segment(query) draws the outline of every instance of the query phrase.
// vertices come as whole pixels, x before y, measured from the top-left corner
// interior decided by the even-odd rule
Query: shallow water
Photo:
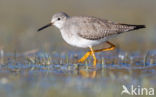
[[[88,58],[88,60],[81,64],[76,63],[76,60],[80,58],[85,52],[78,52],[58,53],[54,52],[50,53],[41,52],[41,51],[33,53],[27,54],[19,54],[7,53],[2,56],[1,55],[0,76],[0,91],[1,97],[54,97],[52,96],[61,97],[63,96],[66,97],[80,96],[85,97],[105,97],[103,96],[112,97],[117,97],[121,96],[121,92],[123,90],[122,86],[124,85],[128,87],[135,86],[133,87],[156,88],[156,76],[155,78],[156,70],[156,51],[154,50],[148,52],[144,54],[137,52],[131,53],[129,54],[123,51],[116,51],[96,54],[98,61],[97,68],[92,68],[92,57]],[[123,94],[122,96],[130,96],[127,94]],[[144,92],[144,96],[146,96]]]

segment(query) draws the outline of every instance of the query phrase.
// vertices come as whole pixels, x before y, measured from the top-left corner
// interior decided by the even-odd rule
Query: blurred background
[[[5,51],[14,52],[12,51],[21,52],[37,49],[43,49],[48,51],[52,51],[57,49],[57,51],[64,49],[69,50],[80,50],[65,43],[61,37],[59,30],[57,28],[53,27],[46,29],[40,32],[36,32],[37,29],[50,22],[52,15],[58,12],[62,11],[67,13],[72,16],[75,15],[82,15],[99,17],[117,22],[132,24],[145,24],[148,28],[121,34],[115,39],[111,40],[117,45],[117,47],[127,51],[146,51],[156,48],[155,42],[156,43],[156,15],[155,8],[156,10],[156,0],[63,0],[65,1],[59,0],[0,0],[0,48],[4,48]]]
[[[120,97],[122,89],[122,85],[129,87],[133,85],[145,88],[152,88],[156,89],[156,24],[156,0],[0,0],[0,97],[74,97]],[[110,52],[101,53],[97,53],[97,57],[98,61],[97,68],[88,68],[92,66],[92,56],[82,64],[76,63],[79,58],[85,53],[84,49],[73,47],[64,42],[58,29],[53,26],[37,33],[37,29],[50,22],[52,15],[61,11],[65,12],[72,16],[77,16],[82,15],[89,16],[93,16],[110,20],[117,22],[131,24],[143,24],[147,26],[147,28],[121,34],[116,38],[109,40],[116,45],[118,49]],[[147,95],[141,95],[141,97],[150,97]],[[128,97],[130,96],[126,94],[121,97]],[[34,54],[33,52],[40,50]],[[137,95],[133,97],[139,97]]]

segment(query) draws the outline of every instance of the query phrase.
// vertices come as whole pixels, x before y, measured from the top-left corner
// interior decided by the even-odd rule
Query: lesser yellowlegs
[[[53,15],[53,16],[50,23],[44,26],[37,30],[39,31],[43,29],[53,25],[59,29],[64,40],[69,44],[77,47],[86,48],[90,47],[90,51],[85,54],[78,62],[82,62],[86,60],[90,54],[91,55],[92,55],[94,60],[93,61],[93,65],[95,68],[96,64],[96,58],[94,52],[98,52],[105,51],[113,50],[115,47],[116,46],[107,40],[111,38],[112,37],[116,36],[119,34],[123,32],[126,32],[142,28],[145,28],[145,25],[135,25],[127,24],[117,23],[107,20],[89,16],[70,16],[67,14],[63,12],[61,12]],[[93,48],[92,47],[102,43],[103,43],[105,42],[111,46],[108,48],[101,49],[97,50],[93,50]]]

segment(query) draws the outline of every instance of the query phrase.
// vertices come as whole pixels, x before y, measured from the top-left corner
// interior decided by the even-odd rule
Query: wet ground
[[[116,50],[116,51],[101,53],[96,54],[98,61],[97,68],[92,68],[92,57],[89,57],[88,60],[80,64],[75,61],[80,58],[85,52],[72,52],[62,53],[64,52],[59,53],[55,52],[49,53],[38,51],[34,53],[28,52],[23,54],[13,53],[3,53],[1,50],[0,81],[0,91],[1,97],[74,97],[117,97],[121,96],[125,97],[130,95],[126,94],[120,95],[123,89],[123,85],[130,88],[133,86],[139,89],[144,88],[156,88],[156,51],[152,50],[145,53],[136,52],[128,53],[121,51]],[[143,96],[147,97],[147,96],[144,91]]]

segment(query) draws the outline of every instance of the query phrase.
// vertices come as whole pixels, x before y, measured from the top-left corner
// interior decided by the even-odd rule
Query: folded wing
[[[111,36],[116,34],[120,34],[120,33],[129,31],[142,28],[146,28],[145,27],[144,25],[133,25],[125,24],[115,23],[111,21],[106,20],[97,18],[95,17],[83,17],[83,20],[81,16],[81,20],[78,24],[80,30],[81,29],[80,31],[79,29],[78,35],[86,39],[91,40],[97,40],[101,39],[105,37]]]

